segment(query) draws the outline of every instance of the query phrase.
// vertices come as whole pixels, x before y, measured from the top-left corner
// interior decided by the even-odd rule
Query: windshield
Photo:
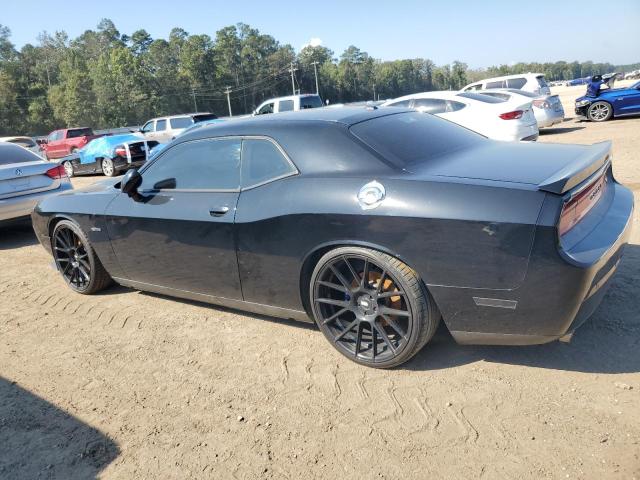
[[[460,149],[469,147],[483,141],[485,137],[450,122],[431,115],[417,112],[406,112],[378,117],[353,125],[349,131],[384,157],[399,167],[403,168],[427,162],[434,158]]]

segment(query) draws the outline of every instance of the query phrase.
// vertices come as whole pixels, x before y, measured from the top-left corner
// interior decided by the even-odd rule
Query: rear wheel
[[[103,158],[101,162],[101,166],[103,174],[106,176],[111,177],[115,176],[116,172],[114,165],[113,160],[112,160],[108,158]]]
[[[342,247],[329,252],[320,259],[312,275],[310,290],[312,309],[317,324],[325,336],[339,352],[358,363],[375,368],[388,368],[402,364],[415,355],[432,337],[438,326],[440,315],[432,299],[415,271],[400,261],[384,253],[360,247]]]
[[[64,161],[62,164],[68,177],[71,178],[75,175],[75,173],[73,165],[71,161]]]
[[[100,262],[86,236],[78,226],[69,220],[62,220],[55,227],[51,237],[53,255],[57,268],[67,283],[74,291],[84,294],[91,294],[106,288],[111,282],[111,278]]]
[[[587,115],[590,120],[596,122],[600,122],[609,120],[613,115],[613,111],[612,106],[608,103],[603,101],[599,101],[592,104],[587,111]]]

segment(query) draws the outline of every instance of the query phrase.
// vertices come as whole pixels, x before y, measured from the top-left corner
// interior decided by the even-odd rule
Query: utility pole
[[[194,113],[198,112],[197,102],[196,99],[195,90],[196,89],[192,88],[192,93],[194,105]]]
[[[374,82],[373,85],[373,100],[376,101],[376,86]]]
[[[291,62],[290,66],[291,65],[289,70],[291,74],[292,88],[292,94],[294,95],[296,94],[295,87],[295,81],[294,72],[297,71],[297,68],[294,68],[294,62]]]
[[[316,89],[316,93],[318,96],[319,92],[318,78],[317,69],[317,65],[320,63],[317,61],[312,62],[312,64],[314,67],[315,81]]]
[[[225,93],[227,97],[228,107],[229,112],[229,116],[232,117],[232,112],[230,99],[231,87],[227,86],[225,90]]]

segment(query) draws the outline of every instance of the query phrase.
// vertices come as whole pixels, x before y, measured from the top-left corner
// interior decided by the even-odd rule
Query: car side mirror
[[[138,189],[142,182],[142,177],[137,169],[130,169],[124,176],[121,182],[121,191],[134,199],[139,196]]]

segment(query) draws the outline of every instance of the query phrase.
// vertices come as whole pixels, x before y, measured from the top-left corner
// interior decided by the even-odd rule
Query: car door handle
[[[221,206],[223,207],[215,207],[211,208],[209,212],[211,216],[216,217],[222,216],[226,214],[229,210],[229,207],[225,206]]]

